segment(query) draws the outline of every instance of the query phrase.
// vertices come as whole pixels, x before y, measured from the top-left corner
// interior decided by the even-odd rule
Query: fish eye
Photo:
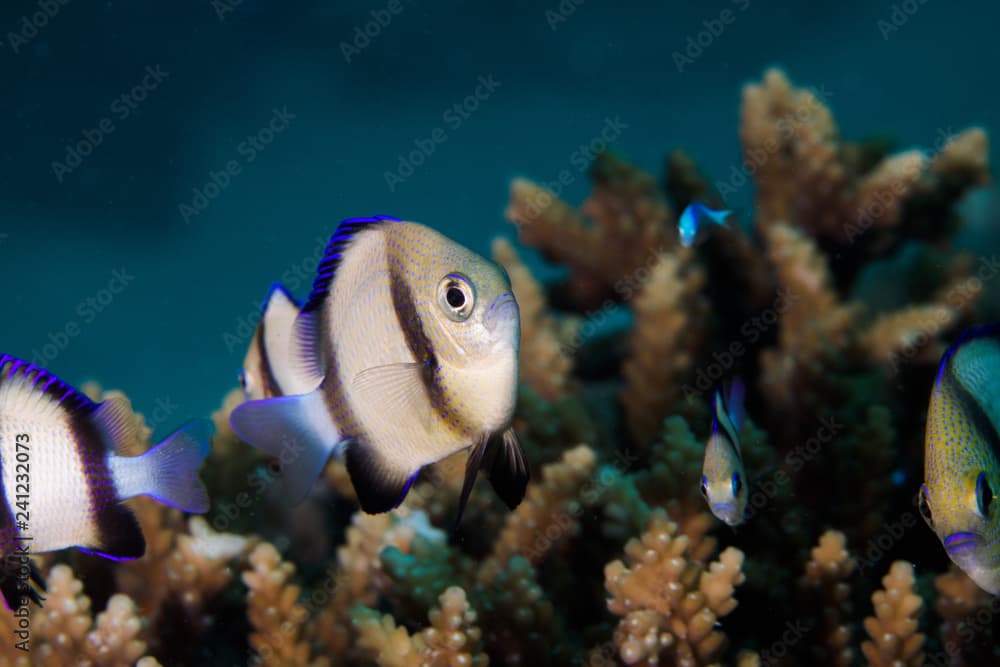
[[[977,510],[981,517],[986,518],[990,508],[993,498],[993,493],[985,473],[981,471],[976,480],[976,494]]]
[[[475,305],[475,293],[468,278],[460,274],[449,274],[442,279],[438,288],[438,301],[439,305],[447,316],[454,321],[459,322],[466,320],[471,314]]]
[[[742,488],[742,480],[740,475],[738,472],[734,472],[731,481],[732,492],[734,496],[738,496]]]
[[[934,527],[933,519],[926,485],[922,485],[920,489],[918,501],[918,508],[920,513],[929,526],[933,529]]]
[[[700,484],[701,493],[707,500],[708,496],[708,484],[706,476],[702,476]]]
[[[242,389],[246,390],[247,386],[247,381],[245,372],[241,370],[238,376],[239,383]]]

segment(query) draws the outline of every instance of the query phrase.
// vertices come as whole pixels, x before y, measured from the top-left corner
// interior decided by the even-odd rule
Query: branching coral
[[[691,373],[704,339],[709,306],[701,293],[705,277],[691,264],[688,252],[675,255],[660,255],[648,271],[648,277],[638,281],[641,286],[632,303],[635,314],[635,326],[632,334],[631,355],[623,369],[625,383],[622,398],[630,430],[637,443],[646,444],[656,435],[663,420],[681,397],[681,386]]]
[[[649,525],[640,540],[632,539],[626,546],[627,564],[617,559],[605,567],[605,585],[611,597],[608,602],[609,610],[621,617],[614,634],[621,660],[630,665],[657,665],[664,658],[679,666],[716,665],[725,646],[725,634],[715,629],[718,619],[732,612],[738,604],[733,597],[735,586],[743,582],[743,552],[729,547],[709,566],[690,557],[688,536],[678,533],[678,527],[660,510],[650,516]]]
[[[306,611],[298,602],[300,588],[289,582],[295,569],[292,564],[282,560],[275,548],[267,542],[257,546],[249,557],[251,569],[243,573],[243,580],[249,590],[247,601],[248,616],[254,631],[249,638],[250,644],[264,667],[323,667],[330,664],[325,658],[313,658],[309,644],[303,638],[303,623],[306,619]]]
[[[359,646],[369,654],[380,667],[486,667],[490,661],[482,651],[480,641],[482,632],[476,625],[476,613],[469,604],[464,590],[458,587],[451,587],[440,596],[440,607],[430,611],[431,626],[412,636],[402,627],[398,627],[391,616],[380,617],[378,613],[365,607],[359,607],[351,612],[351,621],[359,635]]]
[[[864,235],[877,236],[876,232],[900,234],[909,201],[915,197],[942,197],[950,206],[957,198],[956,193],[989,179],[986,167],[988,150],[983,132],[975,127],[935,148],[941,152],[932,159],[921,151],[909,151],[881,159],[866,173],[853,171],[854,164],[844,159],[834,119],[819,93],[794,88],[780,69],[767,70],[761,83],[744,87],[740,131],[746,162],[754,167],[754,178],[757,189],[757,227],[761,230],[783,222],[795,223],[819,240],[850,246]],[[871,245],[884,249],[885,240],[876,238]]]
[[[569,287],[577,303],[586,308],[593,308],[623,290],[622,279],[633,274],[652,257],[676,247],[677,239],[673,226],[673,214],[658,192],[654,178],[608,153],[598,155],[592,171],[593,189],[580,214],[543,187],[524,179],[516,179],[511,187],[507,218],[518,226],[520,242],[540,249],[547,258],[567,266],[571,273]],[[591,219],[594,224],[588,224],[583,216]]]
[[[937,592],[935,608],[941,619],[940,636],[942,652],[952,667],[969,667],[988,663],[994,659],[993,653],[992,628],[996,607],[994,598],[980,588],[963,572],[952,565],[948,572],[935,576],[934,585]]]
[[[552,550],[572,536],[576,528],[580,509],[579,496],[584,483],[591,477],[596,464],[594,452],[588,446],[582,445],[565,453],[561,462],[551,464],[543,469],[541,483],[530,486],[524,500],[508,517],[502,530],[496,541],[491,557],[501,564],[505,564],[515,555],[525,556],[533,565],[541,562]]]
[[[520,309],[521,333],[520,362],[521,380],[530,386],[547,401],[552,401],[565,397],[570,390],[571,374],[573,362],[571,346],[576,338],[575,332],[560,328],[554,317],[550,314],[546,297],[541,286],[521,260],[513,246],[505,239],[499,238],[493,241],[493,255],[495,260],[506,268],[511,280],[512,288]],[[570,333],[569,340],[562,338]]]
[[[883,579],[884,590],[876,591],[871,598],[876,616],[865,618],[865,628],[871,639],[862,643],[862,651],[869,664],[875,667],[921,667],[925,655],[921,651],[925,637],[917,631],[919,617],[923,604],[922,599],[914,591],[913,565],[903,561],[897,561],[892,564],[889,572]]]
[[[807,562],[805,574],[801,581],[802,587],[811,594],[818,603],[822,623],[820,630],[822,644],[825,648],[824,653],[834,667],[847,667],[852,664],[854,653],[851,647],[851,631],[849,625],[851,607],[850,602],[850,589],[847,582],[855,569],[855,562],[846,549],[846,539],[842,533],[835,531],[827,531],[820,537],[819,544],[812,550],[811,559]]]

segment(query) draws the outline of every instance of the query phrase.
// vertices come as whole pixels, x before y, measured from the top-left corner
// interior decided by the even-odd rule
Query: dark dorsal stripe
[[[97,518],[97,532],[103,535],[109,527],[101,526],[101,519],[107,506],[120,503],[107,462],[107,453],[114,443],[105,443],[106,436],[95,426],[92,416],[98,406],[85,395],[59,379],[51,373],[41,368],[5,354],[0,359],[0,383],[19,378],[23,378],[44,394],[57,402],[67,419],[87,485],[90,515]],[[38,443],[38,446],[53,446],[53,443]]]
[[[437,406],[442,404],[443,391],[437,377],[438,363],[430,340],[426,333],[423,323],[417,310],[412,291],[404,276],[400,272],[396,258],[391,256],[392,250],[388,249],[387,266],[393,310],[407,345],[415,360],[424,365],[424,371],[420,374],[432,405]]]
[[[739,454],[739,450],[736,444],[738,442],[735,428],[729,416],[729,406],[727,406],[720,390],[717,390],[713,400],[713,430],[719,433],[721,425],[721,431],[727,440],[730,447],[732,447],[735,453]]]
[[[279,396],[283,395],[283,390],[279,387],[273,372],[267,348],[265,344],[266,317],[262,317],[257,330],[254,343],[257,347],[259,351],[260,363],[260,371],[262,383],[262,388],[266,396]]]
[[[329,240],[322,259],[317,268],[317,273],[312,290],[301,312],[308,313],[319,310],[328,293],[329,288],[342,258],[343,251],[357,232],[369,226],[390,222],[401,222],[398,218],[382,215],[364,218],[352,218],[343,220]]]

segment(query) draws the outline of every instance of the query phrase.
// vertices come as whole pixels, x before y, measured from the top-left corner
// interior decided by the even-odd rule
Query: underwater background
[[[803,3],[726,0],[714,3],[502,2],[278,2],[223,0],[174,3],[38,0],[0,6],[1,148],[0,273],[11,297],[0,351],[33,361],[93,394],[121,389],[158,440],[188,418],[214,415],[218,432],[203,474],[214,503],[203,524],[151,503],[134,502],[146,533],[148,556],[123,565],[68,551],[41,556],[55,618],[39,610],[29,659],[3,641],[0,664],[132,664],[148,654],[164,665],[409,665],[996,664],[994,600],[953,567],[912,501],[921,482],[926,406],[941,352],[965,327],[1000,320],[1000,209],[990,174],[998,119],[996,5],[924,1]],[[288,509],[272,483],[266,460],[227,430],[227,414],[241,399],[237,378],[269,285],[278,280],[303,299],[327,240],[342,218],[378,214],[420,221],[508,267],[522,311],[522,386],[516,419],[534,476],[525,502],[509,513],[480,481],[461,529],[451,533],[462,468],[444,461],[426,474],[402,510],[372,517],[359,513],[342,463],[333,461],[306,505]],[[766,502],[735,532],[709,515],[698,488],[713,386],[738,374],[748,382],[745,464]],[[677,244],[676,217],[694,200],[733,210],[735,223],[690,250]]]

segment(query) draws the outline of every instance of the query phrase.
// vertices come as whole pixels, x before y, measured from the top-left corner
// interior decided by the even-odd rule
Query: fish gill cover
[[[987,132],[975,126],[926,137],[927,148],[896,151],[887,140],[842,138],[823,92],[792,83],[793,67],[767,70],[744,87],[737,120],[743,156],[730,170],[702,170],[697,139],[669,153],[661,173],[650,173],[610,149],[621,129],[609,123],[599,150],[573,155],[590,182],[585,199],[571,198],[576,173],[545,183],[520,176],[509,183],[506,233],[498,219],[491,255],[509,274],[521,314],[520,389],[514,422],[532,471],[525,500],[510,512],[485,483],[474,486],[462,525],[450,531],[464,478],[465,452],[426,468],[399,509],[378,516],[361,513],[344,463],[334,457],[304,504],[289,508],[278,483],[281,464],[240,441],[229,427],[229,414],[246,399],[231,373],[232,390],[218,398],[211,455],[200,472],[213,504],[205,516],[189,516],[144,496],[131,501],[147,542],[145,557],[117,564],[68,550],[31,557],[48,582],[45,603],[0,614],[0,665],[359,667],[702,665],[997,665],[998,603],[950,562],[918,508],[927,401],[941,355],[964,328],[981,323],[1000,268],[1000,248],[959,249],[957,238],[969,224],[958,202],[991,180]],[[746,418],[739,435],[749,486],[746,521],[734,531],[712,516],[699,489],[714,390],[738,375],[746,383]],[[688,73],[717,64],[720,37],[752,3],[740,0],[711,16],[673,53],[659,53],[657,65]],[[391,0],[374,7],[338,47],[346,63],[372,61],[414,3]],[[191,222],[225,204],[219,196],[261,153],[280,149],[258,137],[243,144],[182,205]],[[40,2],[4,41],[9,50],[44,52],[75,4]],[[127,266],[38,352],[56,373],[68,344],[132,282]],[[726,225],[709,225],[700,244],[681,245],[677,219],[692,202],[734,211]],[[182,351],[203,347],[202,331],[186,325],[177,349],[144,350],[166,358],[195,396],[205,382]],[[185,395],[181,407],[167,398],[134,418],[142,436],[131,455],[152,447],[152,431],[197,403]],[[899,40],[925,3],[891,4],[871,27],[884,41]],[[143,110],[131,94],[84,140],[91,152]],[[206,5],[224,25],[263,10],[252,0],[214,0]],[[428,133],[422,163],[460,130],[466,118],[462,108],[442,118],[441,133]],[[566,0],[546,10],[543,23],[556,34],[592,3]],[[302,254],[321,254],[336,219],[373,212],[323,209],[325,237],[298,239]],[[300,300],[308,294],[309,270],[258,276],[261,289],[281,279]],[[418,165],[405,155],[386,172],[386,188],[401,188]],[[167,93],[172,79],[154,68],[143,74],[145,96]],[[81,154],[60,156],[57,177],[72,183]],[[253,322],[226,357],[234,368],[252,340]],[[279,109],[267,121],[272,141],[293,119]],[[139,326],[113,341],[130,360]],[[123,395],[91,382],[83,388],[94,401]],[[447,177],[454,197],[468,174],[457,171]],[[740,209],[739,194],[753,185],[753,206]],[[381,200],[376,209],[409,216]],[[408,43],[418,63],[429,56]],[[199,298],[186,284],[169,288]],[[533,161],[510,167],[534,173]],[[926,92],[914,84],[913,106]]]

